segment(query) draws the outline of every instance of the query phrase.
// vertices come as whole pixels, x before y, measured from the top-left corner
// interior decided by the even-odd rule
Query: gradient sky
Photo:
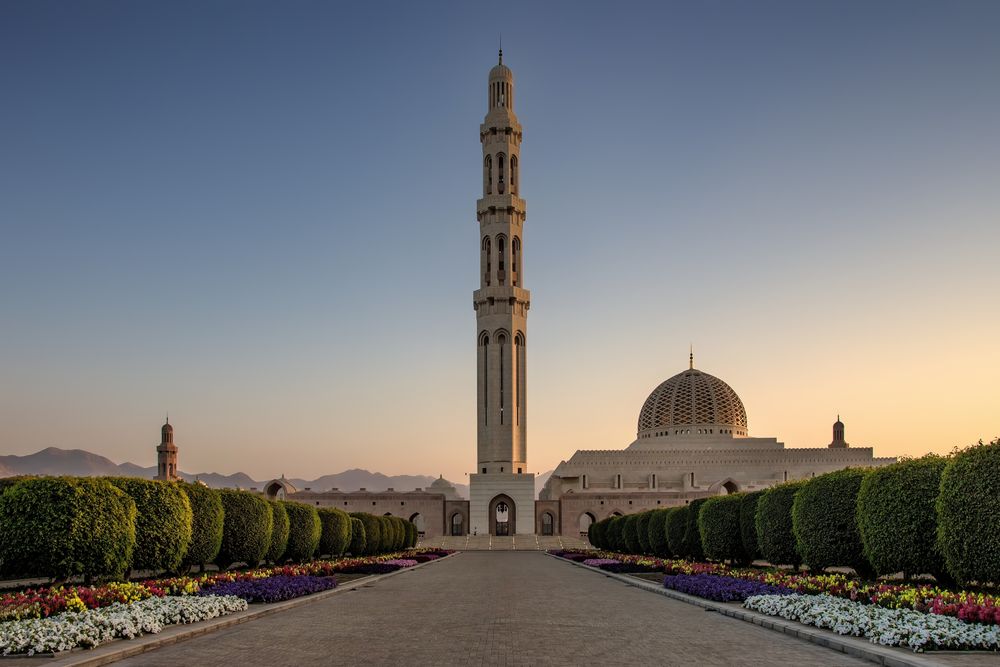
[[[479,125],[485,113],[487,72],[495,64],[498,31],[517,83],[517,112],[523,125],[522,192],[528,202],[523,277],[533,296],[528,331],[529,467],[543,473],[580,448],[621,448],[633,440],[640,405],[656,384],[684,368],[693,341],[697,366],[727,381],[745,401],[752,435],[776,436],[790,447],[825,446],[838,411],[852,444],[874,444],[877,456],[943,452],[1000,434],[1000,39],[1000,2],[869,2],[503,3],[504,12],[487,3],[171,2],[6,0],[0,12],[0,454],[25,454],[53,444],[152,466],[165,411],[175,425],[182,470],[307,477],[358,467],[389,473],[442,474],[458,482],[475,466],[475,321],[471,293],[479,285],[475,200],[481,193]]]

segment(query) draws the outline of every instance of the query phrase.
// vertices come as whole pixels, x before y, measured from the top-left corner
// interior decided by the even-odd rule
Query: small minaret
[[[845,427],[839,416],[833,426],[833,441],[827,446],[830,448],[846,448],[849,446],[845,439]]]
[[[178,475],[177,468],[178,449],[173,440],[173,428],[169,423],[169,417],[161,429],[161,442],[157,447],[157,457],[158,461],[157,474],[153,479],[164,481],[176,481],[180,479]]]

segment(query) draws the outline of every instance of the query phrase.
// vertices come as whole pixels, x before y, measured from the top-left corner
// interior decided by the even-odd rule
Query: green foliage
[[[801,489],[805,482],[800,480],[785,483],[766,489],[758,500],[755,516],[755,526],[761,557],[774,565],[792,565],[797,569],[801,562],[801,556],[798,551],[792,528],[792,507],[795,495]]]
[[[298,562],[311,559],[319,545],[322,529],[320,518],[316,507],[293,501],[279,501],[283,506],[288,516],[289,524],[289,534],[287,547],[284,553],[283,559]]]
[[[591,546],[598,549],[607,549],[607,530],[610,522],[610,518],[606,518],[602,520],[592,523],[588,536]]]
[[[817,476],[807,481],[795,495],[792,507],[792,523],[798,551],[811,570],[819,571],[832,566],[842,566],[851,567],[863,577],[871,572],[871,567],[864,556],[856,519],[857,496],[866,473],[865,469],[849,468]]]
[[[607,530],[607,545],[605,548],[612,551],[623,551],[623,531],[625,518],[621,516],[611,516]]]
[[[37,476],[29,475],[17,475],[13,476],[0,478],[0,496],[8,488],[23,480],[28,479],[37,478]]]
[[[640,553],[640,548],[638,536],[638,514],[631,514],[626,516],[623,527],[622,536],[624,547],[624,552],[634,554]]]
[[[365,548],[363,554],[354,554],[357,555],[375,555],[382,552],[382,530],[381,523],[378,518],[369,513],[353,513],[349,516],[360,519],[364,525],[365,543]]]
[[[367,546],[365,528],[363,521],[357,517],[350,515],[351,536],[350,540],[349,551],[352,556],[361,556],[366,552]]]
[[[648,526],[652,515],[652,511],[646,511],[637,515],[636,526],[636,530],[638,537],[639,553],[646,554],[651,553],[648,537]]]
[[[321,525],[321,536],[318,549],[319,555],[325,555],[335,558],[345,553],[350,545],[351,533],[351,517],[340,509],[330,507],[318,509]]]
[[[647,541],[650,553],[661,558],[669,558],[672,554],[667,539],[667,517],[671,510],[669,509],[658,509],[650,512],[650,517],[648,521],[647,536]]]
[[[417,545],[419,537],[419,533],[417,525],[410,521],[406,521],[407,539],[407,548],[413,548]]]
[[[946,460],[941,456],[929,455],[922,458],[907,460],[870,470],[863,479],[857,498],[857,523],[865,556],[879,575],[901,572],[905,575],[928,574],[942,575],[944,562],[936,546],[937,519],[935,505]]]
[[[936,503],[937,517],[937,541],[949,573],[963,586],[971,582],[1000,584],[1000,437],[987,444],[980,443],[953,456],[942,473],[939,496]]]
[[[132,569],[158,571],[163,570],[174,572],[178,570],[191,542],[193,515],[188,496],[177,483],[126,477],[114,477],[107,480],[132,498],[136,506],[136,544],[131,565]]]
[[[62,580],[78,575],[100,578],[121,578],[132,560],[135,543],[135,505],[129,496],[103,479],[58,477],[32,477],[22,479],[6,489],[0,496],[0,571],[6,577],[44,577]]]
[[[265,560],[277,563],[283,562],[283,557],[286,552],[290,534],[290,522],[288,514],[284,506],[281,501],[275,500],[267,500],[271,508],[273,521],[270,544],[268,551],[265,555]]]
[[[689,509],[685,531],[684,538],[685,557],[694,560],[704,560],[700,531],[698,521],[701,508],[708,499],[703,498],[691,501],[688,505]]]
[[[224,509],[218,492],[200,484],[179,483],[179,486],[187,496],[192,510],[192,538],[182,565],[189,567],[193,565],[203,566],[207,563],[214,561],[221,547],[224,521]]]
[[[257,566],[268,552],[273,530],[273,514],[270,506],[264,498],[256,494],[237,490],[223,489],[219,491],[224,510],[223,540],[215,562],[222,570],[235,563],[245,563],[250,566]]]
[[[734,564],[747,564],[750,560],[744,548],[741,534],[740,511],[743,498],[741,493],[707,498],[699,513],[698,523],[704,556],[707,560],[730,561]]]
[[[761,557],[756,527],[756,511],[758,502],[765,491],[756,491],[739,494],[741,501],[739,514],[741,539],[744,552],[749,562]]]
[[[683,558],[688,557],[686,549],[685,536],[688,521],[688,517],[690,513],[689,504],[672,508],[668,512],[665,523],[668,547],[675,558]]]
[[[394,525],[396,536],[395,551],[400,551],[406,548],[406,529],[405,525],[406,521],[400,517],[393,516],[391,519]]]
[[[386,553],[394,551],[395,545],[395,531],[390,517],[386,516],[375,516],[381,526],[381,545],[379,553]]]

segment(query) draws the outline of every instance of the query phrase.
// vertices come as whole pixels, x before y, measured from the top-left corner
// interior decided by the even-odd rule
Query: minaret
[[[843,423],[840,419],[839,413],[837,419],[833,426],[833,441],[827,446],[830,448],[846,448],[849,446],[845,439],[845,428]]]
[[[169,423],[169,417],[161,429],[161,442],[157,447],[157,457],[158,463],[157,470],[157,474],[153,479],[164,481],[175,481],[179,479],[177,472],[178,449],[173,440],[173,428]]]
[[[469,483],[476,485],[475,475],[490,475],[492,491],[505,475],[504,491],[515,501],[518,533],[534,532],[533,507],[521,506],[534,503],[533,480],[530,502],[526,503],[523,487],[528,477],[526,445],[526,321],[531,295],[524,287],[523,247],[523,227],[526,215],[525,201],[520,198],[520,151],[522,129],[514,112],[514,76],[503,62],[501,49],[498,64],[490,70],[488,81],[488,110],[479,132],[482,151],[482,197],[477,202],[477,219],[479,224],[480,286],[472,295],[477,322],[477,471]],[[494,529],[487,516],[477,516],[476,499],[474,495],[471,521],[481,534]]]

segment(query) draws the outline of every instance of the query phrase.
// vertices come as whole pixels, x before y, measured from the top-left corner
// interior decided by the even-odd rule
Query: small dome
[[[168,421],[162,426],[161,431],[161,433],[164,434],[173,433],[173,429],[172,425],[170,425]]]
[[[643,405],[638,420],[638,437],[648,437],[676,427],[684,427],[685,435],[697,435],[699,430],[709,434],[730,433],[734,435],[746,435],[747,419],[744,405],[734,390],[722,380],[692,367],[668,379],[655,388]]]
[[[506,66],[501,63],[492,68],[489,74],[490,81],[513,81],[513,72]]]
[[[453,484],[443,478],[443,474],[427,488],[428,492],[435,493],[439,493],[445,495],[447,499],[455,499],[459,498],[457,491]]]

